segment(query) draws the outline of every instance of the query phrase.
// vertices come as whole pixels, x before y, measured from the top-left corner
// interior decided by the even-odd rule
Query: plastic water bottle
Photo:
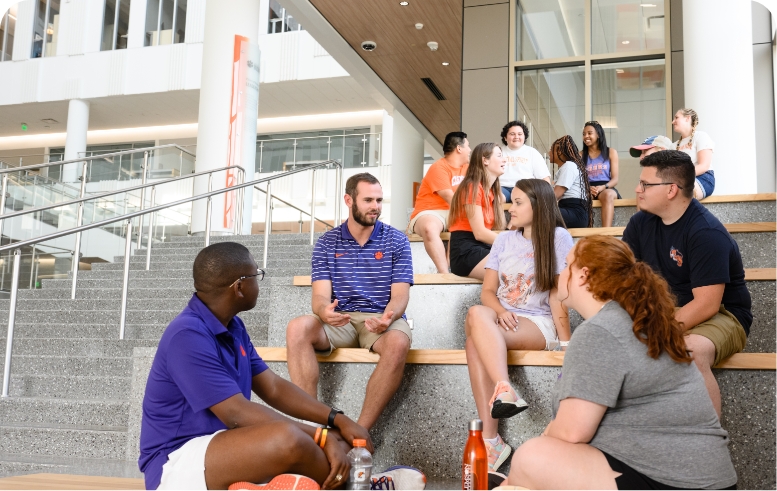
[[[465,446],[462,464],[462,489],[467,491],[472,490],[488,490],[488,464],[485,443],[482,436],[483,424],[482,420],[476,419],[469,422],[469,436]]]
[[[350,465],[350,472],[347,489],[352,490],[369,490],[371,486],[371,474],[373,463],[372,456],[366,448],[366,440],[362,439],[355,439],[353,442],[353,448],[349,451],[347,455]]]

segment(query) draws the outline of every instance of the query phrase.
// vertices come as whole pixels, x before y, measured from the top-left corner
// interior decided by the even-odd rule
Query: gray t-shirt
[[[633,333],[631,317],[618,303],[611,301],[597,314],[580,325],[574,332],[565,355],[562,371],[555,385],[553,397],[553,415],[554,419],[561,400],[572,397],[604,405],[608,408],[590,444],[656,481],[675,487],[690,489],[720,489],[736,484],[737,478],[728,450],[728,433],[722,429],[704,384],[703,377],[693,363],[676,363],[664,351],[657,360],[647,356],[647,346],[639,341]]]

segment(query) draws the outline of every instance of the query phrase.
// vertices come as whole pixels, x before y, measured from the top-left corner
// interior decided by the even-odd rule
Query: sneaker
[[[257,484],[246,482],[236,482],[229,486],[228,490],[317,490],[321,489],[316,481],[305,476],[293,474],[282,474],[275,477],[266,484]]]
[[[488,456],[488,464],[489,472],[496,472],[506,460],[513,449],[502,440],[501,436],[497,435],[498,441],[495,446],[484,440]]]
[[[501,486],[506,480],[507,476],[501,473],[489,470],[488,475],[488,490],[492,490],[496,488]]]
[[[501,381],[496,384],[494,394],[490,400],[491,410],[491,418],[498,419],[509,418],[523,411],[528,407],[528,403],[518,396],[508,382]]]
[[[376,474],[371,477],[371,490],[424,490],[426,483],[426,477],[421,471],[415,468],[407,466],[393,466],[380,473]]]

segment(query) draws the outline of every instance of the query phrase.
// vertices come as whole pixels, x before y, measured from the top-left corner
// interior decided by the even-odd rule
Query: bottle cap
[[[364,439],[354,439],[353,442],[353,447],[366,447],[366,440]]]
[[[469,426],[469,430],[472,431],[482,431],[483,429],[483,424],[482,420],[478,419],[475,419],[470,421]]]

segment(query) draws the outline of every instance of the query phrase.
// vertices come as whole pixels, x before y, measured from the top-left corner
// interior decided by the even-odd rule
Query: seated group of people
[[[542,433],[516,449],[506,483],[534,489],[595,488],[605,489],[692,488],[711,489],[735,487],[737,478],[727,448],[728,434],[720,425],[720,391],[710,368],[744,347],[753,317],[739,248],[720,222],[692,196],[696,170],[688,154],[673,149],[644,157],[638,188],[639,211],[628,224],[622,240],[594,235],[573,244],[552,187],[543,179],[520,179],[510,191],[510,231],[494,235],[489,253],[477,262],[470,258],[466,235],[456,247],[484,273],[480,305],[471,307],[465,321],[467,363],[473,394],[488,453],[489,469],[500,482],[506,479],[496,472],[513,451],[496,431],[499,419],[515,416],[529,406],[508,377],[507,350],[567,350],[553,393],[552,419]],[[338,488],[349,475],[345,455],[354,439],[364,439],[372,452],[370,432],[401,383],[412,336],[405,314],[414,277],[410,245],[406,234],[379,221],[384,196],[377,178],[366,173],[351,176],[346,185],[347,221],[320,237],[312,255],[312,313],[292,320],[287,327],[287,357],[290,383],[272,372],[257,354],[237,313],[254,308],[262,273],[246,248],[234,243],[216,243],[202,250],[194,263],[195,294],[188,306],[163,333],[149,378],[143,405],[140,464],[149,488],[223,489],[238,481],[275,484],[287,474],[300,475],[282,483]],[[380,359],[368,381],[362,409],[356,421],[318,401],[319,366],[315,355],[358,346],[379,353]],[[466,195],[452,193],[451,203],[476,203],[503,195],[491,168],[505,166],[498,145],[481,144],[471,152],[481,165],[470,164],[461,184],[474,183]],[[424,485],[423,473],[401,466],[373,478],[373,488],[419,489]],[[585,319],[572,335],[567,315],[570,307]],[[462,140],[452,150],[463,163],[468,144]],[[271,408],[250,401],[252,391]],[[483,221],[501,219],[493,211]],[[281,413],[319,426],[296,422]]]

